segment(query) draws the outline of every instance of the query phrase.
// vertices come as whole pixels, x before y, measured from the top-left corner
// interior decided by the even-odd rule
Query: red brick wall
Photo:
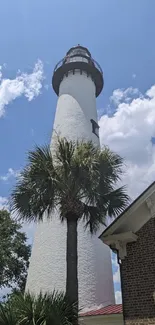
[[[137,232],[138,238],[135,243],[131,243],[127,245],[127,257],[122,261],[121,268],[122,287],[123,301],[123,307],[124,311],[125,325],[142,325],[155,324],[155,300],[153,299],[153,295],[155,292],[155,219],[151,219]]]

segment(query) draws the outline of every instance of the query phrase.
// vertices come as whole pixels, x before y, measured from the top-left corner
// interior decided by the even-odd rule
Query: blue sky
[[[153,169],[155,163],[154,146],[155,141],[151,144],[151,139],[155,139],[154,115],[155,95],[155,73],[155,46],[154,42],[155,20],[155,0],[138,0],[134,1],[120,0],[99,0],[95,1],[57,0],[21,0],[3,0],[1,4],[0,21],[0,38],[1,42],[0,61],[2,68],[2,77],[0,89],[0,109],[2,105],[5,113],[0,119],[0,148],[1,152],[0,169],[0,189],[1,205],[8,196],[15,181],[15,176],[25,163],[26,152],[33,147],[35,143],[40,144],[46,143],[50,140],[57,98],[50,85],[54,66],[65,54],[69,48],[79,43],[89,48],[93,56],[99,63],[104,71],[105,85],[104,90],[97,100],[100,122],[100,129],[101,143],[105,143],[124,156],[129,165],[129,171],[124,180],[129,186],[129,192],[132,192],[133,181],[137,180],[138,185],[134,186],[134,197],[138,194],[153,180],[155,175]],[[28,82],[23,73],[27,73],[27,76],[32,75],[37,59],[41,60],[38,70],[40,74],[40,87],[37,94],[33,94],[33,99],[25,95],[27,90],[22,90],[17,96],[17,90],[11,90],[11,100],[8,96],[8,85],[3,89],[5,78],[10,85],[10,80],[20,81],[17,76],[22,76],[22,82]],[[116,290],[120,289],[116,280]],[[116,264],[114,270],[117,271]]]
[[[131,85],[143,91],[152,85],[154,81],[155,59],[154,33],[155,23],[155,5],[154,1],[149,0],[149,6],[148,1],[138,0],[137,1],[111,0],[92,1],[92,2],[85,0],[83,4],[78,1],[52,1],[48,0],[40,1],[33,0],[17,1],[10,2],[9,0],[4,0],[1,5],[0,24],[0,37],[1,41],[0,64],[6,63],[7,67],[4,70],[4,77],[15,78],[18,68],[22,71],[31,72],[35,62],[39,58],[43,61],[46,79],[45,83],[50,85],[52,75],[52,71],[57,61],[63,57],[68,48],[78,43],[88,47],[92,53],[93,57],[99,62],[102,67],[104,72],[105,84],[104,90],[99,98],[97,103],[98,107],[106,108],[108,104],[109,98],[115,88],[125,88]],[[1,154],[3,158],[0,164],[0,173],[3,174],[10,166],[17,169],[23,164],[25,153],[35,142],[39,143],[43,143],[49,140],[51,133],[52,126],[56,103],[56,96],[50,87],[48,91],[44,88],[41,95],[35,100],[29,103],[23,98],[18,99],[13,102],[7,107],[5,117],[0,119],[0,124]],[[131,78],[134,73],[137,77],[135,79]],[[31,128],[34,131],[32,136]]]

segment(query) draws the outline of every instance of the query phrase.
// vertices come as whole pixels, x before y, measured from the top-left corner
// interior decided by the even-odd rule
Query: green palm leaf
[[[77,210],[78,219],[83,217],[86,227],[91,226],[91,232],[96,231],[100,224],[104,224],[107,215],[116,217],[129,203],[129,198],[124,187],[117,189],[117,181],[121,178],[123,166],[123,159],[118,155],[113,152],[107,147],[101,149],[93,145],[92,142],[73,142],[58,138],[56,149],[52,152],[49,146],[45,146],[41,148],[37,146],[34,151],[30,151],[28,155],[28,164],[22,172],[20,178],[15,187],[12,193],[11,200],[11,209],[16,212],[18,218],[27,221],[41,221],[45,213],[47,217],[51,217],[51,212],[59,206],[60,210],[60,217],[62,221],[67,217],[68,211],[73,212],[71,207],[81,205],[80,214]],[[66,204],[68,204],[68,208],[66,210]]]
[[[54,292],[51,294],[44,294],[46,295],[41,294],[37,296],[31,295],[27,292],[25,295],[19,294],[15,294],[11,301],[4,304],[0,303],[0,325],[44,325],[42,324],[51,325],[72,325],[77,313],[75,306],[70,304],[69,303],[66,297],[63,293]]]

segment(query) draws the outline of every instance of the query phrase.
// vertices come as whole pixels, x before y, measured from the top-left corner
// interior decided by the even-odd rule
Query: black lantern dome
[[[64,76],[68,76],[69,71],[70,72],[75,73],[75,70],[79,70],[82,75],[82,71],[83,72],[87,73],[87,76],[91,76],[91,77],[95,84],[96,88],[96,97],[101,93],[104,83],[102,70],[98,63],[92,58],[91,54],[88,49],[79,45],[74,47],[73,47],[68,51],[66,55],[56,66],[54,70],[52,81],[53,88],[57,95],[59,95],[59,88],[60,84],[63,79]]]

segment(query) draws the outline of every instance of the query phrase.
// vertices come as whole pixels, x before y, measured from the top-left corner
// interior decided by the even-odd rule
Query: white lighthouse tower
[[[103,74],[101,68],[93,59],[88,49],[79,45],[70,49],[64,58],[56,66],[53,75],[52,82],[53,88],[58,96],[58,99],[55,118],[51,143],[51,150],[54,145],[55,139],[55,133],[70,140],[92,140],[95,144],[99,145],[99,127],[97,122],[96,98],[103,89]],[[66,275],[66,225],[60,223],[58,210],[54,212],[50,221],[45,218],[43,222],[37,225],[32,251],[26,287],[26,290],[36,294],[42,291],[43,293],[55,290],[65,291]],[[85,231],[82,223],[78,224],[78,268],[79,290],[79,308],[90,307],[102,304],[106,305],[115,304],[111,262],[110,249],[99,240],[97,235],[91,236],[88,231]]]

